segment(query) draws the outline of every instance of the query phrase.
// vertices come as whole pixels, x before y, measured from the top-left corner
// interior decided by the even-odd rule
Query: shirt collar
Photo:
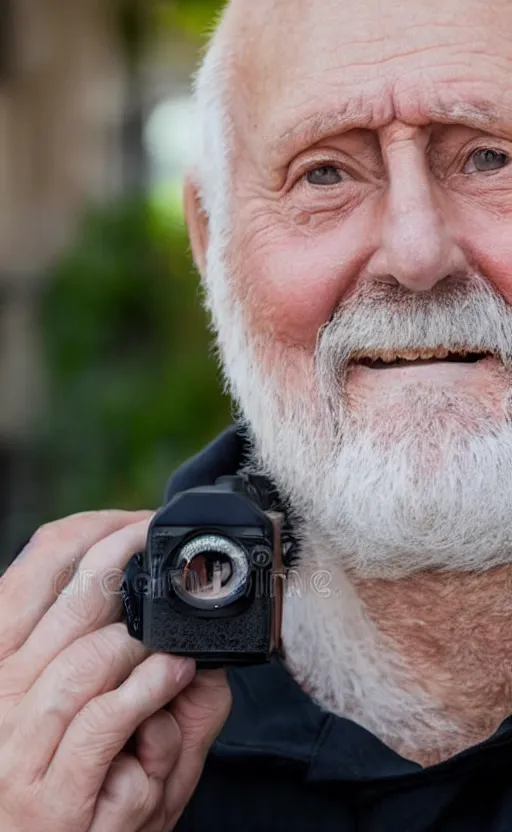
[[[200,452],[185,463],[173,474],[168,482],[165,494],[165,501],[168,502],[178,492],[200,486],[213,485],[219,477],[233,475],[241,468],[249,452],[248,439],[241,425],[235,424],[228,428]]]
[[[365,728],[351,720],[326,712],[303,691],[279,659],[275,658],[268,665],[228,669],[228,678],[233,697],[232,711],[213,749],[215,756],[230,759],[278,759],[301,769],[304,779],[310,782],[328,782],[337,781],[383,785],[406,779],[412,783],[429,778],[442,778],[455,769],[470,769],[504,751],[509,761],[512,748],[512,717],[506,719],[490,738],[437,765],[426,768],[399,755]]]
[[[267,665],[244,668],[229,668],[228,677],[233,697],[232,712],[215,746],[214,753],[225,758],[242,757],[278,758],[301,768],[306,779],[310,781],[326,781],[335,780],[356,781],[398,777],[421,771],[421,766],[402,758],[361,726],[349,720],[335,716],[319,707],[299,686],[279,659],[275,658]]]

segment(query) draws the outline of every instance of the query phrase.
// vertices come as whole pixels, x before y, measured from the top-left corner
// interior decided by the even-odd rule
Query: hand
[[[42,527],[0,581],[0,829],[4,832],[133,832],[169,832],[180,817],[197,784],[209,748],[227,718],[231,704],[224,672],[196,673],[193,661],[161,654],[150,655],[140,643],[130,637],[119,620],[121,605],[119,591],[123,569],[132,555],[144,548],[151,513],[111,511],[76,515]]]

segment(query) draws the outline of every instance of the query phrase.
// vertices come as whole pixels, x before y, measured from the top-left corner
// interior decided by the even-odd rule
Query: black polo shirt
[[[433,832],[512,832],[512,718],[506,720],[492,738],[438,765],[425,768],[398,755],[360,725],[322,710],[302,690],[277,659],[268,665],[227,671],[234,702],[231,715],[209,755],[200,783],[177,828],[181,832],[306,832]],[[234,473],[240,467],[245,451],[243,436],[233,427],[186,465],[171,480],[166,497],[187,488],[214,482],[218,476]]]

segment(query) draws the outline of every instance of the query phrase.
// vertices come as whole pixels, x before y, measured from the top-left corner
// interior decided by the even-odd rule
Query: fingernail
[[[188,658],[184,658],[179,661],[176,670],[176,680],[178,683],[182,682],[185,677],[189,677],[191,680],[195,674],[195,660]]]

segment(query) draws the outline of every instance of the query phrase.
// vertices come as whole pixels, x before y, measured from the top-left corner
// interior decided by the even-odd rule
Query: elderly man
[[[229,672],[196,672],[192,662],[144,652],[116,620],[120,610],[98,590],[97,571],[120,568],[144,543],[149,514],[102,513],[69,518],[42,529],[0,583],[0,829],[5,832],[167,832],[171,830],[354,830],[408,832],[512,829],[512,597],[512,310],[512,7],[507,0],[367,0],[355,5],[339,0],[231,0],[211,44],[197,82],[198,160],[186,188],[186,209],[194,255],[205,285],[225,373],[245,427],[230,431],[173,479],[171,490],[204,483],[247,464],[270,477],[293,509],[301,544],[299,564],[284,607],[284,662]],[[90,578],[87,592],[57,592],[72,561]]]

